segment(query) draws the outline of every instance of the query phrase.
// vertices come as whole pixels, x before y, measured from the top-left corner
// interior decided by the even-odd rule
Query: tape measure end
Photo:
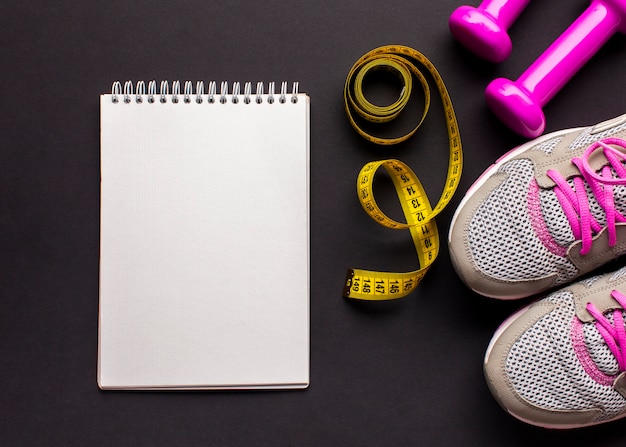
[[[354,275],[355,274],[353,269],[348,269],[346,275],[346,279],[344,283],[343,296],[346,298],[350,298],[350,295],[352,283],[352,279]]]

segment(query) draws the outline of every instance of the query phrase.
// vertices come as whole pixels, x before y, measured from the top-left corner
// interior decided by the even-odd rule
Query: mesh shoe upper
[[[576,129],[548,135],[513,150],[485,172],[470,190],[457,210],[450,229],[449,246],[455,268],[463,280],[474,290],[485,295],[500,298],[517,298],[530,295],[568,282],[626,252],[626,247],[612,241],[608,244],[598,240],[591,242],[588,236],[585,244],[601,246],[604,256],[589,255],[576,246],[587,236],[586,221],[591,219],[593,226],[592,236],[596,239],[604,238],[603,230],[607,225],[607,202],[611,203],[617,213],[626,214],[626,185],[620,184],[605,186],[581,171],[580,163],[575,164],[590,146],[600,141],[610,141],[610,150],[626,152],[626,118],[625,114],[622,120],[615,121],[614,125]],[[619,161],[614,168],[600,150],[588,155],[593,170],[605,167],[604,175],[626,180]],[[574,205],[567,201],[567,195],[575,197]],[[609,200],[604,197],[609,188],[612,195]],[[611,223],[612,227],[624,225],[619,222]],[[626,227],[617,233],[626,233]],[[585,237],[580,234],[581,227]]]

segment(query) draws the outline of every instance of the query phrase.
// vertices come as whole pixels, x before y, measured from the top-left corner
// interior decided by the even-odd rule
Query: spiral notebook
[[[283,82],[276,90],[272,84],[207,83],[168,83],[114,83],[112,93],[101,95],[101,203],[98,386],[103,389],[239,389],[306,388],[309,382],[309,97]]]

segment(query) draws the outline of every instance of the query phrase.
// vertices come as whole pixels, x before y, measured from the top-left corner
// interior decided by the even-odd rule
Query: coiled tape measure
[[[380,145],[391,145],[405,141],[415,133],[426,117],[430,103],[430,89],[427,81],[417,65],[423,66],[433,79],[443,104],[449,142],[449,159],[447,176],[443,192],[433,209],[422,185],[415,173],[404,162],[394,159],[369,162],[361,170],[357,178],[357,191],[359,200],[366,213],[381,225],[393,229],[408,229],[416,248],[419,262],[419,269],[407,273],[384,272],[355,269],[348,270],[343,293],[343,297],[364,300],[387,300],[401,298],[412,292],[420,282],[438,255],[440,245],[437,227],[434,219],[449,203],[459,183],[462,170],[462,150],[457,121],[449,95],[441,77],[433,65],[423,54],[409,47],[396,45],[379,47],[363,55],[352,67],[347,77],[344,90],[345,109],[352,127],[367,140]],[[413,78],[418,80],[424,91],[424,109],[421,118],[415,127],[405,135],[393,138],[383,138],[371,135],[360,127],[355,119],[354,113],[367,121],[378,123],[389,122],[399,115],[407,104],[413,88]],[[371,103],[363,95],[362,84],[367,73],[374,70],[386,70],[395,73],[401,80],[403,86],[398,99],[388,106],[378,106]],[[379,207],[374,199],[373,186],[374,175],[382,166],[391,178],[401,204],[406,221],[402,223],[389,218]]]

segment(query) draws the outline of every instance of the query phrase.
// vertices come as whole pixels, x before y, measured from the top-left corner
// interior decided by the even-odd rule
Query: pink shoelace
[[[580,255],[586,255],[591,248],[593,235],[601,231],[603,226],[593,217],[590,208],[585,183],[589,186],[598,203],[604,211],[606,216],[606,223],[610,248],[616,244],[616,222],[626,222],[626,218],[616,210],[613,192],[614,185],[626,185],[626,169],[623,164],[626,159],[626,140],[618,138],[608,138],[596,142],[588,147],[580,157],[573,158],[572,163],[580,170],[581,175],[573,178],[574,188],[570,187],[565,178],[557,170],[548,170],[547,174],[556,184],[554,191],[563,209],[571,227],[575,238],[582,241]],[[609,164],[604,166],[597,174],[589,164],[589,158],[597,149],[602,149],[603,153]],[[609,145],[619,146],[621,150]]]
[[[596,321],[596,328],[605,341],[610,350],[617,360],[620,371],[626,371],[626,331],[623,318],[622,309],[613,311],[613,325],[592,303],[588,303],[586,308]],[[611,293],[612,297],[618,302],[623,309],[626,309],[626,295],[614,289]]]

